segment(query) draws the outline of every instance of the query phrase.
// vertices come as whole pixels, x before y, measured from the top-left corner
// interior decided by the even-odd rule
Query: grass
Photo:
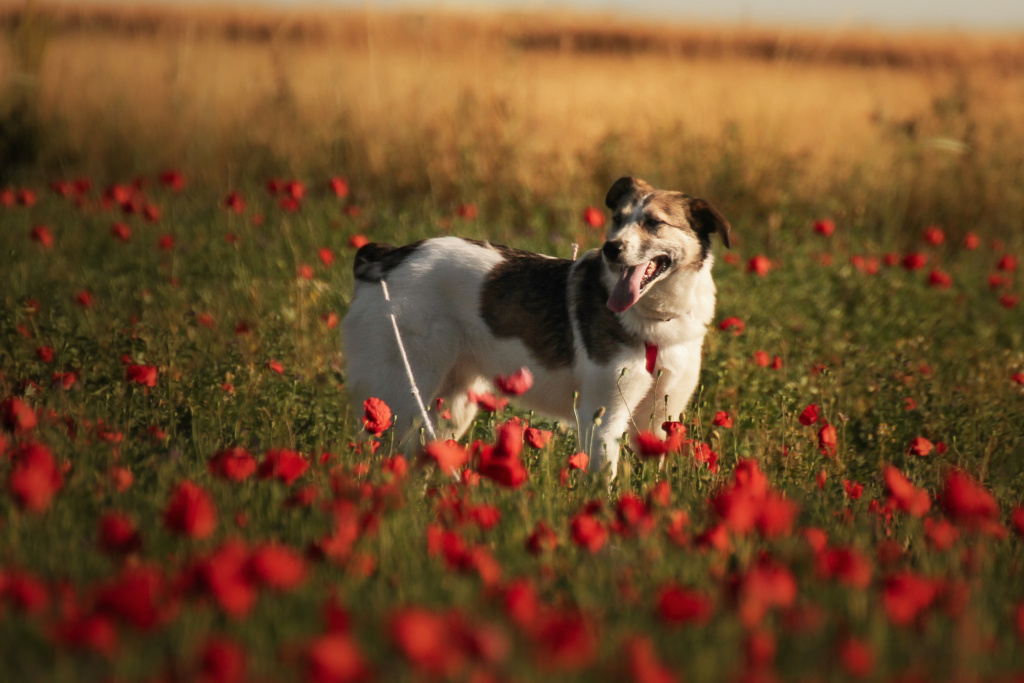
[[[170,25],[143,40],[112,29],[53,30],[38,69],[36,112],[47,142],[0,184],[0,423],[0,680],[623,680],[1005,680],[1024,673],[1024,591],[1018,585],[1024,530],[1024,331],[1021,290],[1019,78],[984,50],[943,49],[939,38],[913,44],[922,56],[909,67],[743,56],[551,53],[469,40],[456,50],[435,39],[450,23],[368,15],[350,42],[224,40],[210,18],[190,38]],[[548,446],[522,448],[528,480],[515,490],[475,475],[471,460],[461,483],[398,457],[389,431],[371,437],[347,404],[337,326],[351,292],[352,237],[399,243],[450,232],[568,257],[573,242],[595,248],[602,238],[580,218],[617,176],[628,172],[711,199],[733,223],[733,251],[717,248],[718,315],[706,341],[701,388],[683,421],[694,444],[669,457],[665,471],[633,453],[610,493],[599,477],[569,469],[578,438],[562,425],[510,410],[480,415],[469,436],[490,444],[512,415],[554,434]],[[289,207],[289,189],[267,190],[271,178],[300,178],[307,192]],[[181,171],[185,187],[176,190],[156,177],[168,165]],[[352,191],[339,198],[327,181],[342,173]],[[221,474],[230,447],[238,482]],[[716,469],[696,460],[705,447],[716,453]],[[817,423],[800,421],[809,404],[820,407]],[[913,483],[904,497],[890,465]],[[397,34],[405,49],[384,49]]]

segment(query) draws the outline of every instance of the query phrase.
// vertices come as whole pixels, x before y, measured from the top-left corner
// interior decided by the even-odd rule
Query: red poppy
[[[126,224],[117,222],[111,225],[111,235],[116,239],[122,242],[127,242],[131,240],[132,233],[131,228]]]
[[[263,585],[278,591],[290,591],[302,584],[306,578],[306,566],[304,558],[287,546],[272,542],[260,546],[253,550],[249,559],[249,570],[254,579]]]
[[[83,308],[90,308],[93,304],[93,295],[88,290],[83,290],[76,293],[74,299],[77,305]]]
[[[499,375],[493,380],[496,387],[501,393],[512,396],[516,396],[521,395],[530,389],[533,383],[533,375],[527,367],[523,367],[509,375]]]
[[[159,182],[164,186],[176,192],[181,191],[185,186],[185,180],[183,175],[177,170],[169,169],[160,173],[158,177]]]
[[[211,536],[217,525],[217,512],[212,499],[206,491],[192,481],[185,481],[178,484],[173,491],[164,513],[164,523],[170,530],[192,538],[201,539]]]
[[[571,538],[576,545],[586,549],[591,553],[597,553],[604,545],[608,537],[608,531],[603,523],[587,512],[581,512],[573,517],[571,521]]]
[[[845,671],[850,675],[856,678],[866,678],[873,672],[875,664],[875,656],[870,646],[866,641],[853,637],[846,637],[839,646],[839,659]]]
[[[142,565],[126,567],[116,578],[100,587],[97,594],[97,609],[101,612],[117,618],[143,631],[151,631],[163,623],[172,615],[174,607],[166,577],[157,567]]]
[[[702,624],[707,622],[714,610],[714,605],[711,599],[704,594],[696,591],[684,588],[675,583],[670,583],[661,587],[656,598],[656,611],[659,618],[664,622],[672,626],[694,623]]]
[[[929,517],[924,520],[925,537],[930,547],[937,551],[945,551],[950,549],[955,543],[959,537],[959,530],[944,518],[933,518]]]
[[[980,239],[977,234],[969,230],[964,236],[963,245],[966,250],[976,250],[980,245]]]
[[[583,210],[582,218],[585,223],[592,228],[599,229],[605,224],[605,216],[598,208],[591,206]]]
[[[424,450],[424,455],[429,459],[435,462],[443,473],[453,473],[459,470],[468,462],[469,454],[465,448],[452,439],[444,441],[435,441],[428,444]]]
[[[255,602],[257,595],[248,563],[249,555],[248,550],[242,542],[230,539],[208,556],[199,560],[192,569],[189,579],[194,587],[208,593],[226,614],[233,617],[242,617],[248,614]]]
[[[264,454],[264,458],[257,470],[258,476],[262,479],[276,478],[289,486],[309,469],[310,464],[308,460],[299,453],[289,449],[270,449]]]
[[[421,673],[434,677],[451,678],[463,667],[465,657],[459,646],[459,639],[453,631],[450,621],[443,616],[418,607],[412,607],[399,610],[389,618],[388,631],[391,639],[411,665]]]
[[[536,525],[527,540],[526,546],[529,552],[534,555],[538,555],[555,550],[558,545],[558,538],[552,529],[541,519]]]
[[[768,273],[772,266],[771,261],[763,255],[760,254],[753,257],[748,261],[747,268],[747,272],[751,273],[755,273],[759,276],[763,277]]]
[[[952,284],[952,277],[947,273],[938,269],[934,269],[929,275],[928,282],[931,287],[939,289],[948,289]]]
[[[46,249],[52,248],[54,241],[52,233],[47,226],[40,225],[32,228],[30,235],[31,240],[39,244]]]
[[[869,587],[872,576],[872,565],[869,559],[853,548],[843,546],[828,548],[818,553],[816,559],[817,572],[820,577],[826,579],[834,578],[840,582],[853,588],[863,589]]]
[[[388,405],[381,399],[374,397],[370,397],[365,400],[363,404],[364,410],[363,422],[364,428],[367,432],[375,436],[381,436],[391,425],[392,417],[392,413]]]
[[[815,232],[824,236],[827,237],[831,236],[834,232],[835,228],[835,224],[833,220],[829,219],[824,219],[815,221],[813,228]]]
[[[510,420],[499,428],[495,446],[479,445],[474,449],[477,453],[479,459],[475,470],[482,476],[488,478],[506,487],[516,488],[527,480],[527,472],[520,459],[520,455],[522,448],[522,426]]]
[[[118,635],[115,627],[110,618],[101,614],[91,614],[89,615],[72,615],[56,624],[54,628],[54,637],[56,641],[65,646],[95,651],[110,658],[118,648]]]
[[[535,627],[532,635],[535,649],[541,667],[548,670],[559,671],[577,671],[591,665],[598,653],[598,639],[595,626],[582,614],[570,611],[560,612],[553,611],[542,615]]]
[[[1012,512],[1010,517],[1011,523],[1018,536],[1024,537],[1024,505],[1018,505]]]
[[[257,470],[257,461],[249,452],[240,447],[232,447],[218,452],[208,460],[208,468],[210,473],[217,477],[238,482],[243,481],[251,476]]]
[[[827,457],[832,457],[836,454],[837,448],[837,433],[835,428],[829,424],[825,424],[819,429],[818,436],[818,447],[821,454]]]
[[[323,265],[329,267],[333,263],[335,259],[335,255],[333,251],[328,247],[323,247],[318,250],[318,256]]]
[[[933,225],[926,228],[923,234],[923,238],[926,243],[933,246],[941,245],[945,240],[945,235],[942,229],[937,226]]]
[[[28,512],[42,512],[46,510],[55,494],[63,488],[63,476],[48,448],[42,444],[26,443],[15,450],[11,455],[13,466],[9,474],[8,487],[20,507]]]
[[[741,622],[750,629],[759,623],[772,607],[787,608],[794,604],[797,594],[797,583],[792,573],[788,568],[769,559],[763,559],[737,580],[734,588]]]
[[[0,403],[0,420],[2,420],[3,427],[17,435],[22,435],[30,432],[37,426],[37,415],[28,403],[17,397],[12,397]]]
[[[476,205],[471,203],[463,203],[456,207],[456,215],[463,220],[468,221],[474,220],[478,215],[478,209]]]
[[[863,484],[844,478],[842,482],[846,496],[852,500],[857,500],[861,498],[864,488]]]
[[[938,582],[925,578],[911,572],[903,572],[887,577],[884,581],[882,592],[882,600],[885,611],[890,621],[897,626],[907,625],[913,622],[931,605],[938,593],[939,587]]]
[[[725,428],[732,428],[733,424],[733,419],[731,415],[724,411],[717,411],[713,420],[713,425]]]
[[[570,456],[567,460],[567,466],[571,469],[586,471],[588,470],[589,462],[589,457],[587,453],[581,451]]]
[[[918,270],[923,269],[927,264],[928,258],[925,254],[914,252],[912,252],[905,255],[902,260],[903,267],[908,270]]]
[[[99,547],[105,552],[111,555],[123,555],[138,551],[141,546],[142,540],[135,526],[127,516],[119,512],[113,511],[105,513],[100,519],[99,526]]]
[[[126,370],[126,381],[136,383],[148,387],[155,387],[158,379],[158,371],[157,366],[129,364]]]
[[[477,393],[471,390],[468,394],[469,401],[476,403],[479,408],[487,412],[493,413],[504,409],[508,402],[508,399],[495,397],[491,392]]]
[[[355,683],[369,679],[371,672],[363,654],[354,639],[344,633],[332,632],[314,639],[307,648],[305,654],[308,680],[312,683]]]
[[[22,571],[12,570],[7,570],[4,577],[4,585],[5,593],[11,604],[21,613],[31,615],[40,613],[46,610],[51,601],[49,589],[41,580],[32,575]]]
[[[532,427],[528,427],[525,431],[525,440],[527,444],[534,448],[540,449],[546,447],[553,435],[553,432]]]
[[[897,508],[915,517],[920,517],[927,513],[931,506],[931,500],[927,492],[914,486],[896,467],[886,466],[883,471],[883,475],[888,495]]]
[[[1010,254],[1004,254],[997,263],[997,269],[1006,272],[1013,272],[1017,270],[1018,264],[1016,257]]]
[[[236,214],[240,214],[244,213],[246,206],[245,200],[242,197],[238,192],[232,192],[225,198],[225,205],[228,209]]]
[[[799,504],[771,490],[760,503],[755,523],[758,532],[765,538],[777,538],[789,535],[799,512]]]
[[[645,430],[638,433],[634,436],[634,444],[639,455],[644,458],[651,458],[663,456],[668,452],[668,443],[651,432]]]
[[[368,238],[361,234],[357,234],[350,237],[348,242],[350,247],[354,249],[358,249],[364,246],[369,243]]]
[[[243,648],[232,640],[221,637],[212,637],[205,642],[200,653],[200,663],[201,679],[202,683],[242,683],[246,678],[246,654]]]
[[[719,325],[720,330],[725,331],[731,331],[735,336],[739,336],[745,330],[745,324],[739,317],[728,317],[721,321]]]
[[[1016,307],[1020,300],[1019,295],[1007,293],[1000,296],[999,302],[1001,306],[1007,309],[1011,309]]]
[[[1000,512],[998,504],[993,496],[966,473],[961,470],[953,469],[946,475],[943,492],[940,497],[942,508],[953,521],[976,529],[991,529],[993,525],[997,525]]]
[[[348,196],[350,190],[347,180],[342,177],[332,177],[329,181],[329,187],[336,197],[340,198],[344,198]]]
[[[662,430],[667,434],[665,440],[668,452],[678,452],[684,446],[686,441],[685,437],[687,432],[686,426],[679,422],[675,421],[664,421],[661,426]]]
[[[805,426],[810,426],[818,421],[820,413],[818,405],[814,404],[808,404],[798,417],[800,423]]]
[[[280,375],[284,375],[284,367],[278,360],[272,359],[266,363],[266,367],[273,372]]]

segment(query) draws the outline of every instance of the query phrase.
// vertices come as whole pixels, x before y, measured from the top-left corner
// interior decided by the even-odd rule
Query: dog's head
[[[711,233],[719,233],[725,245],[729,247],[729,224],[716,209],[706,201],[683,193],[655,189],[642,180],[625,176],[616,181],[609,190],[605,201],[612,214],[612,220],[601,252],[610,269],[618,277],[607,302],[608,308],[616,312],[625,312],[660,282],[681,271],[700,271],[709,255]]]

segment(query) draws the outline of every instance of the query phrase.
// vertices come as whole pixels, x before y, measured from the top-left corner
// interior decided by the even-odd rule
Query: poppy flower
[[[1006,272],[1013,272],[1017,270],[1018,264],[1016,257],[1010,254],[1004,254],[997,263],[997,269]]]
[[[334,252],[328,247],[323,247],[318,250],[318,256],[321,262],[325,266],[330,266],[334,262],[335,256]]]
[[[501,393],[511,396],[516,396],[521,395],[530,389],[533,383],[533,375],[527,367],[523,367],[509,375],[499,375],[493,380],[496,387]]]
[[[823,219],[815,221],[813,228],[815,232],[826,237],[830,236],[834,233],[835,227],[834,221],[830,219]]]
[[[578,671],[590,665],[598,655],[598,639],[595,626],[582,614],[572,611],[553,611],[542,615],[535,626],[532,634],[535,652],[541,667],[551,671]]]
[[[218,452],[208,460],[208,468],[210,473],[217,477],[238,482],[244,481],[257,471],[257,461],[249,452],[240,447],[232,447]]]
[[[924,254],[916,252],[912,252],[905,255],[902,260],[903,267],[907,270],[918,270],[922,269],[927,265],[928,257]]]
[[[938,269],[934,269],[929,275],[928,282],[931,287],[938,289],[948,289],[952,284],[952,277],[947,273]]]
[[[231,192],[226,198],[224,202],[225,206],[231,211],[239,215],[245,212],[246,202],[238,192]]]
[[[767,558],[762,560],[736,580],[734,589],[740,620],[748,628],[758,625],[772,607],[787,608],[794,604],[797,594],[797,583],[791,571],[786,567]]]
[[[129,364],[126,369],[126,381],[136,383],[150,388],[156,386],[158,377],[158,371],[157,366]]]
[[[937,226],[933,225],[927,227],[924,231],[923,238],[926,243],[933,246],[941,245],[945,240],[945,235],[942,229]]]
[[[52,248],[54,241],[52,233],[48,227],[43,225],[32,227],[30,235],[31,240],[39,244],[46,249]]]
[[[192,481],[183,481],[176,486],[164,511],[164,523],[170,530],[192,538],[199,539],[210,537],[217,526],[217,513],[212,499],[206,491]]]
[[[20,508],[30,512],[42,512],[46,510],[55,494],[63,488],[63,476],[55,461],[49,448],[41,444],[33,443],[25,443],[11,454],[13,465],[9,475],[8,486]]]
[[[968,231],[964,236],[963,245],[966,250],[976,250],[980,245],[980,239],[977,234],[972,231]]]
[[[122,555],[136,552],[141,546],[142,540],[135,526],[127,516],[120,512],[112,511],[104,514],[99,520],[99,545],[101,550],[110,555]]]
[[[435,677],[448,678],[452,677],[463,667],[465,658],[459,647],[459,639],[452,629],[449,621],[443,616],[422,608],[410,607],[401,609],[392,615],[388,623],[388,632],[391,639],[403,655],[415,669],[424,674]]]
[[[476,205],[471,203],[463,203],[456,207],[456,215],[461,219],[465,221],[473,221],[478,215],[478,209]]]
[[[552,529],[551,529],[543,520],[539,520],[527,540],[526,546],[529,552],[534,555],[538,555],[555,550],[558,545],[558,538]]]
[[[370,679],[370,668],[355,640],[345,633],[331,632],[313,640],[306,649],[305,654],[307,679],[313,683],[355,683]]]
[[[343,199],[349,195],[349,186],[347,180],[342,177],[331,177],[329,180],[329,187],[336,197]]]
[[[527,480],[527,472],[520,459],[520,455],[522,447],[522,428],[514,422],[510,421],[501,426],[498,431],[498,437],[494,446],[480,445],[476,449],[478,460],[475,470],[482,476],[492,480],[503,486],[517,488]]]
[[[914,517],[920,517],[927,513],[931,506],[931,501],[927,491],[916,488],[898,469],[892,466],[886,466],[883,471],[884,481],[889,498],[899,510],[906,512]]]
[[[494,413],[504,409],[508,402],[506,398],[499,398],[490,392],[478,393],[471,390],[468,395],[470,401],[476,403],[479,408],[487,412]]]
[[[853,637],[846,637],[839,646],[839,659],[845,671],[851,676],[858,678],[866,678],[873,672],[875,664],[875,656],[870,646],[866,641]]]
[[[634,444],[639,455],[644,458],[651,458],[663,456],[668,452],[668,445],[666,441],[658,437],[651,432],[644,430],[637,433],[634,437]]]
[[[185,186],[185,178],[178,170],[169,169],[160,173],[158,177],[160,184],[176,192],[181,191]]]
[[[939,586],[937,582],[907,571],[887,577],[884,581],[882,591],[882,599],[883,607],[889,619],[894,625],[901,626],[907,625],[915,621],[933,602],[938,593]]]
[[[273,372],[280,375],[284,375],[284,367],[278,360],[272,359],[266,363],[266,367]]]
[[[655,607],[658,617],[664,622],[671,626],[675,626],[693,623],[703,624],[707,622],[714,610],[714,605],[711,599],[704,594],[694,590],[686,589],[674,583],[669,583],[661,587],[656,598]]]
[[[597,207],[590,206],[583,210],[582,218],[585,224],[586,224],[592,228],[599,229],[604,225],[605,221],[604,214]]]
[[[747,272],[757,274],[758,276],[765,277],[772,267],[771,261],[763,255],[760,254],[753,257],[748,261],[747,268]]]
[[[734,317],[728,317],[721,321],[719,325],[720,330],[725,331],[731,331],[735,336],[739,336],[745,330],[745,323],[740,318],[732,316]]]
[[[425,457],[435,462],[442,472],[451,473],[458,471],[468,462],[469,454],[466,449],[453,440],[449,439],[445,441],[435,441],[428,444],[424,450]]]
[[[534,448],[540,449],[546,447],[553,435],[553,432],[532,427],[528,427],[525,431],[524,437],[527,444]]]
[[[111,225],[111,235],[116,239],[122,242],[128,242],[131,240],[132,232],[130,227],[126,224],[117,222]]]
[[[110,618],[102,614],[90,614],[86,615],[72,615],[54,625],[54,638],[60,644],[68,647],[94,651],[108,657],[113,656],[117,649],[119,640],[115,626]]]
[[[145,565],[127,567],[115,578],[101,586],[97,592],[97,609],[101,612],[117,618],[143,631],[151,631],[171,616],[173,606],[166,577],[157,567]]]
[[[598,552],[604,545],[608,537],[608,530],[598,519],[586,512],[581,512],[573,517],[570,524],[570,531],[573,542],[593,554]]]
[[[370,397],[365,400],[363,404],[364,410],[363,422],[364,428],[367,432],[375,436],[380,436],[391,426],[392,414],[388,405],[381,399],[374,397]]]
[[[246,678],[246,654],[243,648],[232,640],[222,637],[212,637],[207,640],[202,647],[199,660],[202,683],[242,683]]]
[[[818,435],[818,448],[820,453],[827,457],[832,457],[836,454],[837,448],[837,433],[835,428],[830,424],[825,423],[819,430]]]
[[[953,469],[946,476],[940,499],[943,509],[952,521],[974,528],[988,528],[993,524],[997,524],[1000,512],[998,504],[992,495],[962,470]]]
[[[249,613],[257,598],[257,594],[252,574],[249,570],[249,551],[241,541],[229,540],[207,556],[198,560],[191,570],[189,578],[191,587],[208,593],[224,613],[235,618],[243,617]]]
[[[350,237],[348,241],[350,247],[357,250],[363,246],[369,243],[368,238],[361,234],[357,234]]]
[[[4,591],[8,600],[21,613],[31,615],[40,613],[46,610],[51,601],[50,590],[44,582],[27,572],[15,570],[6,570],[4,578]]]
[[[819,552],[816,557],[816,567],[818,576],[824,579],[836,579],[841,583],[853,588],[862,589],[867,588],[870,584],[872,576],[872,565],[869,559],[852,547],[841,546],[828,548]]]
[[[567,460],[567,466],[571,469],[586,471],[588,470],[589,462],[589,457],[587,453],[581,451],[570,456]]]
[[[272,589],[279,591],[290,591],[302,584],[305,580],[307,571],[304,558],[287,546],[277,543],[268,543],[255,548],[251,553],[248,566],[250,573],[257,582]]]
[[[717,463],[718,455],[707,443],[695,441],[691,443],[692,447],[692,456],[696,465],[707,465],[708,472],[717,473],[719,469]]]
[[[717,411],[713,420],[713,425],[725,428],[732,428],[733,424],[733,419],[731,415],[724,411]]]
[[[270,449],[264,454],[264,458],[257,469],[258,476],[262,479],[276,478],[283,482],[288,487],[309,469],[310,464],[308,460],[299,453],[289,449]]]
[[[1005,293],[1000,296],[999,302],[1002,307],[1007,309],[1011,309],[1016,307],[1020,300],[1019,295],[1009,293]]]
[[[13,397],[0,402],[0,420],[2,420],[3,427],[17,435],[23,435],[32,431],[37,426],[37,417],[36,413],[27,402],[17,397]]]
[[[83,308],[91,308],[93,304],[93,295],[88,290],[81,290],[75,294],[74,299],[77,305]]]
[[[945,551],[950,549],[955,543],[959,537],[959,530],[947,520],[944,518],[935,518],[929,517],[924,520],[925,537],[930,547],[937,551]]]

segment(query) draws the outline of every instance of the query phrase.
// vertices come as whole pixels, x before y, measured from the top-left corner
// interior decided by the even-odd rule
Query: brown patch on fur
[[[589,358],[600,363],[608,363],[618,350],[623,347],[638,346],[642,341],[627,331],[621,324],[616,314],[607,308],[608,291],[601,279],[603,264],[600,252],[593,252],[580,259],[579,264],[573,277],[574,309],[583,343]]]
[[[498,245],[467,240],[493,249],[502,254],[503,261],[495,266],[486,278],[480,300],[480,315],[495,336],[501,338],[516,338],[522,341],[544,367],[551,369],[571,366],[574,359],[573,337],[568,305],[568,278],[572,261],[551,258]]]
[[[634,196],[642,192],[646,192],[652,190],[651,186],[644,181],[633,177],[623,177],[614,182],[606,196],[605,203],[608,208],[614,210],[619,206],[623,198],[629,196]]]
[[[353,268],[354,278],[366,282],[378,282],[384,279],[390,271],[399,266],[409,256],[416,251],[423,242],[422,240],[411,244],[399,247],[383,243],[369,243],[360,248],[356,254]]]

